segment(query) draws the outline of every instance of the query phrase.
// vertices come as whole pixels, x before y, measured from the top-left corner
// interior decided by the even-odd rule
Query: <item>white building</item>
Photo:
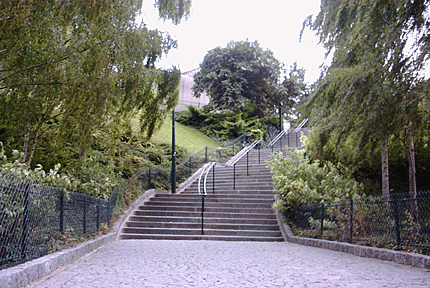
[[[193,94],[192,88],[194,85],[193,75],[197,73],[201,69],[199,68],[192,70],[182,73],[181,81],[179,88],[179,103],[175,110],[178,111],[187,110],[187,105],[192,105],[197,107],[201,107],[209,103],[209,98],[206,93],[202,93],[199,98],[194,97]]]

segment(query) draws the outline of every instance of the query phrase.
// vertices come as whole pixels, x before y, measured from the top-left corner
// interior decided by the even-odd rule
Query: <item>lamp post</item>
[[[175,194],[176,192],[176,160],[175,141],[175,113],[173,109],[172,111],[172,161],[171,180],[172,194]]]

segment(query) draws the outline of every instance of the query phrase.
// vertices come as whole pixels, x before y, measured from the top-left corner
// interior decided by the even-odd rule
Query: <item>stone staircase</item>
[[[138,207],[129,218],[122,230],[121,239],[215,240],[232,241],[283,241],[282,237],[272,205],[274,201],[274,194],[270,170],[266,166],[272,149],[251,150],[249,155],[244,157],[236,164],[235,168],[216,166],[215,171],[208,174],[207,189],[208,194],[205,198],[203,234],[202,233],[202,198],[198,193],[198,184],[196,180],[182,192],[177,194],[157,193],[143,205]],[[232,174],[235,169],[235,180]],[[279,151],[279,147],[273,150]],[[247,169],[247,160],[249,164]]]

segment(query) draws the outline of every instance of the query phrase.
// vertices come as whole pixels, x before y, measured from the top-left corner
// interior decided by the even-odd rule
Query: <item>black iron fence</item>
[[[419,252],[425,254],[430,254],[430,191],[422,191],[414,198],[409,197],[409,194],[395,194],[390,197],[376,197],[357,199],[351,199],[299,207],[296,211],[294,218],[296,233],[306,236],[370,246]]]
[[[45,255],[54,248],[55,240],[66,231],[72,237],[76,236],[97,234],[102,223],[108,222],[111,214],[108,201],[82,194],[70,192],[66,194],[57,188],[26,181],[0,174],[0,269],[12,266]]]
[[[154,188],[162,190],[171,190],[171,171],[157,168],[151,167],[125,181],[115,189],[108,200],[93,197],[83,194],[71,192],[64,193],[57,188],[25,181],[0,174],[0,270],[9,267],[43,256],[55,249],[56,240],[66,233],[70,237],[93,236],[99,232],[102,223],[110,223],[115,206],[134,200],[133,196],[138,196],[144,191]],[[246,135],[242,135],[218,149],[206,148],[191,156],[176,167],[177,182],[180,183],[189,177],[205,163],[213,161],[223,162],[242,149],[247,139]]]

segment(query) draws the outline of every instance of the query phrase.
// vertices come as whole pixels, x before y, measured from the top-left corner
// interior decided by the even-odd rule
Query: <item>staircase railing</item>
[[[243,157],[247,154],[247,176],[249,176],[249,160],[248,155],[251,150],[261,143],[261,140],[257,140],[250,145],[245,147],[238,153],[233,157],[226,163],[210,162],[204,165],[199,177],[198,182],[198,192],[202,199],[201,206],[201,235],[204,235],[204,207],[205,203],[204,201],[207,194],[207,178],[212,168],[213,175],[212,179],[213,187],[213,193],[215,193],[215,187],[214,189],[215,181],[215,166],[233,167],[233,189],[235,189],[235,174],[236,163]]]
[[[279,141],[280,141],[280,146],[281,152],[283,147],[282,142],[282,137],[286,134],[288,137],[291,132],[294,133],[298,133],[304,126],[309,120],[309,118],[305,118],[293,131],[290,130],[286,131],[284,130],[279,133],[267,146],[271,148],[273,153],[275,144]],[[298,138],[296,134],[296,146],[298,146]],[[288,139],[288,144],[289,142],[289,137]]]

